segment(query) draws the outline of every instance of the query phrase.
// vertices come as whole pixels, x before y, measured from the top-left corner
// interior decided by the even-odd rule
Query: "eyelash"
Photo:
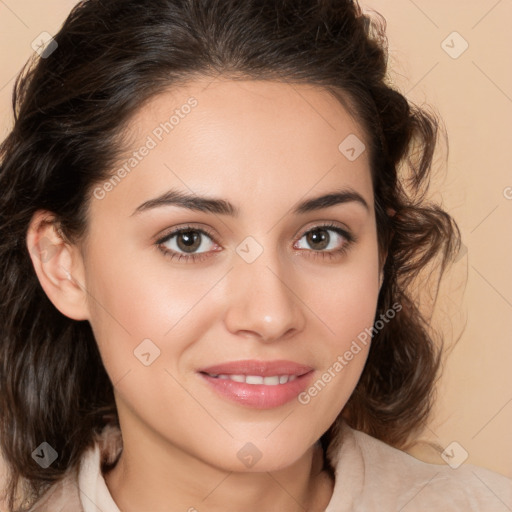
[[[214,235],[205,228],[199,228],[192,226],[186,226],[173,231],[156,241],[155,244],[164,255],[172,260],[182,261],[195,263],[201,261],[209,257],[209,252],[194,254],[183,254],[167,249],[162,245],[181,233],[194,231],[208,237],[217,245]],[[319,229],[331,230],[334,231],[345,239],[345,242],[340,249],[328,251],[320,250],[322,251],[309,250],[315,254],[315,258],[319,257],[323,259],[332,259],[344,255],[357,240],[354,235],[334,224],[321,224],[311,228],[304,232],[298,239],[299,240],[309,233]]]

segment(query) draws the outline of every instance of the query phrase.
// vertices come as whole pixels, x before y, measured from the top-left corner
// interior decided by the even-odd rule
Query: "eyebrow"
[[[206,212],[234,217],[239,217],[241,211],[230,202],[222,199],[208,197],[204,197],[193,194],[189,194],[182,191],[172,189],[157,197],[144,202],[136,208],[132,215],[138,214],[142,212],[165,206],[176,206],[194,211]],[[353,203],[359,204],[369,211],[370,209],[365,199],[358,193],[351,189],[343,189],[305,200],[296,205],[292,212],[294,214],[302,214],[323,209],[340,204]]]

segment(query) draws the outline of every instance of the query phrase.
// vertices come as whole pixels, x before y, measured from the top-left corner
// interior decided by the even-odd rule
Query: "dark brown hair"
[[[49,210],[68,241],[77,241],[86,234],[88,206],[93,186],[107,179],[122,148],[120,135],[129,120],[152,96],[197,77],[224,77],[315,84],[335,94],[354,114],[364,130],[371,164],[380,255],[386,257],[376,319],[398,302],[403,310],[373,336],[369,357],[357,387],[342,414],[352,426],[400,448],[424,424],[430,409],[440,353],[425,319],[416,304],[411,284],[416,274],[433,262],[443,271],[461,242],[455,222],[440,206],[427,202],[426,196],[439,123],[434,115],[411,104],[388,84],[385,24],[381,16],[365,16],[353,0],[91,0],[78,3],[56,36],[57,50],[30,61],[17,79],[13,99],[15,126],[0,147],[0,447],[9,471],[8,494],[10,509],[14,509],[17,495],[36,499],[49,485],[61,478],[68,468],[76,467],[85,449],[93,444],[93,433],[118,420],[111,383],[104,369],[89,322],[72,320],[59,313],[40,287],[25,243],[28,225],[37,209]],[[58,452],[58,459],[45,470],[32,460],[32,451],[44,440]],[[335,444],[341,415],[321,439],[324,447]],[[15,510],[29,510],[20,504]]]

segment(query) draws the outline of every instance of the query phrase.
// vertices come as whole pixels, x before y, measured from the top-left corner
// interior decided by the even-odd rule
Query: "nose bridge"
[[[303,312],[298,299],[293,290],[293,272],[291,267],[286,268],[286,262],[283,262],[277,249],[268,245],[264,247],[249,237],[238,246],[233,270],[229,275],[230,282],[229,289],[229,305],[226,317],[226,325],[230,332],[248,334],[265,341],[272,341],[292,332],[303,328],[304,320]]]

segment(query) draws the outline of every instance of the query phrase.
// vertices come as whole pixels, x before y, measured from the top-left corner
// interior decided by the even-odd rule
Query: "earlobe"
[[[88,320],[87,295],[84,286],[84,268],[82,258],[79,249],[67,241],[63,235],[53,214],[43,211],[38,211],[34,215],[27,231],[26,244],[37,276],[42,288],[50,300],[61,313],[74,320]]]
[[[384,279],[384,273],[382,269],[381,270],[379,273],[379,294],[380,292],[381,291]]]
[[[379,255],[379,293],[381,289],[384,281],[384,269],[388,254],[388,253],[387,249],[384,253]]]

